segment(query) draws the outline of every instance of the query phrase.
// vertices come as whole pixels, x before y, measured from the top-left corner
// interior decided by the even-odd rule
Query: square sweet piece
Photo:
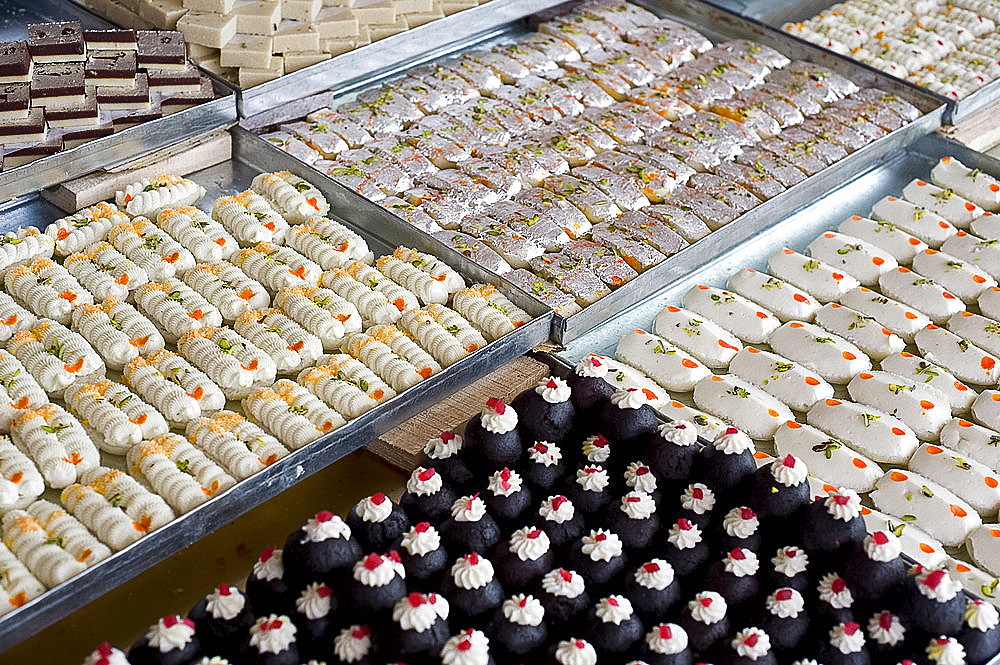
[[[369,24],[393,24],[396,19],[396,11],[392,0],[357,0],[351,9],[352,14],[358,18],[359,22]]]
[[[310,51],[298,52],[288,51],[283,55],[284,67],[285,72],[291,72],[327,60],[331,58],[331,54],[317,51]]]
[[[270,69],[261,69],[245,67],[239,68],[238,80],[240,88],[248,88],[278,78],[284,74],[284,65],[282,57],[276,56],[272,60],[272,65]]]
[[[27,118],[23,119],[0,120],[0,144],[22,143],[34,141],[44,141],[46,136],[46,127],[43,108],[32,108]]]
[[[150,100],[147,74],[141,72],[136,75],[134,85],[126,87],[120,86],[97,86],[97,99],[100,110],[141,110],[150,108]]]
[[[38,142],[27,143],[11,145],[5,144],[3,152],[3,168],[6,170],[22,166],[41,158],[50,156],[60,151],[63,147],[62,138],[57,136],[47,140],[43,139]]]
[[[178,21],[177,28],[183,31],[187,41],[203,46],[219,49],[234,38],[237,31],[237,22],[235,14],[218,14],[210,12],[190,11]]]
[[[33,62],[28,51],[27,42],[22,40],[13,42],[0,42],[0,83],[30,82],[33,66]]]
[[[111,135],[115,131],[111,123],[68,131],[62,135],[63,148],[67,150],[96,139]]]
[[[261,35],[238,33],[226,46],[221,49],[220,60],[220,65],[224,67],[246,67],[258,69],[271,69],[273,48],[272,37]]]
[[[0,120],[6,120],[25,119],[28,117],[30,104],[29,83],[24,82],[22,83],[9,83],[0,85]]]
[[[137,47],[136,36],[134,29],[84,30],[83,34],[88,51],[102,51],[106,50],[115,51],[128,50],[135,51]]]
[[[279,25],[277,32],[272,37],[273,52],[284,54],[291,52],[307,52],[320,50],[320,33],[311,25],[303,22],[283,20]]]
[[[138,7],[139,17],[153,27],[163,30],[175,30],[178,21],[187,11],[182,5],[181,0],[143,0]]]
[[[260,0],[237,5],[232,12],[237,22],[237,32],[250,34],[271,35],[275,33],[281,20],[281,3],[271,0]]]
[[[360,35],[360,27],[359,20],[346,7],[324,7],[313,24],[314,29],[318,32],[319,38],[324,41],[354,39]]]
[[[176,31],[151,31],[141,30],[136,33],[138,49],[138,55],[137,62],[140,67],[158,68],[185,68],[187,64],[183,33]]]
[[[322,0],[283,0],[281,13],[282,19],[288,19],[299,20],[308,22],[314,20],[323,6]]]
[[[85,87],[84,62],[59,62],[57,63],[41,63],[36,65],[30,85],[30,92],[33,106],[65,105],[84,102]]]
[[[137,51],[125,50],[119,51],[106,51],[88,54],[84,72],[86,85],[111,85],[128,86],[133,84],[137,71]]]
[[[187,68],[180,70],[154,70],[147,73],[149,90],[163,93],[186,92],[197,92],[200,88],[201,76],[197,68],[189,62]]]
[[[77,21],[41,23],[28,24],[28,49],[33,59],[37,62],[76,62],[85,60],[85,48],[81,24]]]
[[[45,118],[50,128],[77,127],[99,124],[99,111],[96,90],[89,89],[84,103],[65,106],[50,106],[45,108]]]
[[[213,100],[215,98],[214,89],[211,80],[207,78],[202,78],[198,91],[187,93],[176,93],[164,98],[160,102],[160,110],[165,115],[186,109],[193,106]]]

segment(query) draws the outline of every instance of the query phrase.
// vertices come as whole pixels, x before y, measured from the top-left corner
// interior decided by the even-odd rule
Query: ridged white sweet
[[[3,275],[8,268],[13,265],[30,261],[37,258],[49,258],[53,256],[55,245],[54,239],[33,227],[22,227],[12,231],[0,234],[0,275]]]
[[[374,257],[365,240],[359,235],[338,222],[322,217],[313,217],[289,230],[285,240],[286,244],[317,263],[326,271],[359,260],[369,265]]]
[[[245,410],[290,449],[295,450],[307,444],[317,438],[345,424],[344,417],[302,386],[286,379],[280,379],[271,387],[261,389],[243,400]]]
[[[485,346],[487,342],[479,332],[475,330],[467,320],[455,311],[437,303],[419,309],[404,312],[398,325],[404,330],[435,358],[444,367],[450,366],[469,353]]]
[[[379,331],[373,328],[367,332],[353,334],[347,340],[344,346],[345,351],[362,362],[389,384],[397,392],[404,390],[441,370],[440,365],[429,356],[426,357],[432,363],[418,367],[405,358],[394,352],[387,340],[380,339]]]
[[[119,370],[127,363],[141,354],[147,354],[163,348],[165,344],[164,339],[153,323],[128,303],[111,296],[101,304],[80,306],[75,309],[72,316],[72,329],[84,337],[93,348],[97,350],[110,368]]]
[[[299,224],[316,215],[325,215],[330,207],[322,193],[306,181],[286,171],[259,174],[252,179],[251,188],[269,201],[274,208],[291,224]]]
[[[448,302],[450,293],[445,282],[447,278],[445,274],[432,275],[411,263],[394,256],[382,256],[376,262],[377,269],[394,281],[416,294],[423,304],[435,303],[443,304]],[[423,258],[417,258],[418,263]]]
[[[374,290],[382,293],[388,302],[400,312],[409,309],[416,309],[421,305],[416,294],[397,283],[375,268],[361,261],[357,261],[342,268],[355,279],[367,285]]]
[[[201,411],[198,401],[190,395],[178,384],[168,380],[158,368],[144,358],[140,357],[134,359],[125,366],[123,372],[123,382],[146,401],[155,406],[170,423],[182,423],[199,416]]]
[[[105,363],[81,335],[52,320],[40,318],[31,329],[17,332],[7,344],[7,350],[19,360],[32,375],[43,389],[52,396],[58,397],[66,387],[78,378],[105,373]]]
[[[192,205],[205,195],[206,190],[192,180],[169,174],[161,174],[151,178],[143,178],[138,182],[127,185],[124,190],[117,191],[115,195],[115,203],[131,216],[154,216],[159,211],[169,207]]]
[[[242,247],[263,242],[282,242],[289,227],[288,223],[268,202],[265,198],[250,189],[239,194],[221,198],[215,201],[212,211],[212,218],[221,223],[226,230],[233,235]]]
[[[221,388],[216,384],[203,372],[179,354],[164,349],[149,355],[146,359],[147,363],[154,366],[164,377],[168,381],[182,388],[189,397],[196,400],[202,413],[220,410],[225,406],[226,398]]]
[[[0,431],[10,432],[12,418],[22,410],[28,408],[38,408],[48,403],[48,397],[42,388],[19,360],[7,351],[0,350]]]
[[[227,261],[208,264],[199,264],[184,276],[185,283],[203,296],[217,307],[225,321],[233,321],[248,310],[265,308],[270,305],[270,296],[264,286],[249,277],[239,268]]]
[[[422,348],[410,337],[395,325],[386,324],[369,328],[364,333],[364,334],[386,344],[395,354],[404,359],[415,367],[420,375],[425,378],[441,370],[441,366],[432,355]]]
[[[248,311],[238,317],[233,326],[236,331],[268,354],[274,362],[278,372],[284,374],[293,373],[313,364],[323,353],[323,345],[322,341],[280,310],[276,309]]]
[[[157,214],[156,222],[178,242],[191,251],[198,262],[213,262],[226,259],[239,249],[236,239],[219,223],[200,210],[192,206],[180,206],[166,209]]]
[[[149,281],[146,271],[130,260],[117,250],[108,242],[102,241],[85,250],[71,254],[64,259],[63,265],[86,289],[92,293],[97,301],[102,301],[111,296],[126,298],[132,290]]]
[[[211,380],[218,385],[229,399],[239,399],[248,395],[254,387],[273,384],[277,369],[270,356],[234,330],[227,327],[206,327],[188,332],[177,341],[178,350],[186,359],[206,373]]]
[[[80,474],[97,467],[100,463],[100,456],[97,448],[91,440],[83,426],[72,414],[56,404],[49,404],[39,408],[24,410],[13,419],[11,431],[14,444],[34,462],[48,485],[58,489],[77,481]]]
[[[126,458],[130,474],[137,477],[141,474],[141,478],[179,513],[186,512],[224,491],[236,483],[235,479],[180,435],[170,433],[130,448]]]
[[[45,483],[41,474],[30,458],[14,445],[9,437],[3,436],[0,441],[0,482],[11,483],[16,489],[16,498],[11,501],[0,501],[0,510],[7,510],[13,508],[23,508],[39,497],[45,490]],[[2,576],[0,576],[0,583],[2,583]]]
[[[82,304],[93,304],[94,296],[86,289],[62,266],[47,258],[37,258],[27,264],[15,266],[9,269],[4,277],[5,290],[22,305],[41,317],[53,319],[65,325],[70,322],[73,307]]]
[[[358,279],[345,269],[339,268],[322,273],[320,281],[320,286],[330,289],[353,304],[362,316],[365,326],[380,324],[395,323],[401,315],[401,310],[388,300],[383,292],[377,290],[368,283]]]
[[[221,311],[201,294],[177,278],[170,278],[162,282],[151,282],[140,287],[134,294],[134,299],[140,311],[152,320],[163,333],[166,341],[174,342],[187,332],[207,327],[214,327],[222,325]]]
[[[243,249],[232,257],[232,262],[239,267],[251,278],[255,280],[272,292],[288,287],[317,284],[322,272],[317,264],[290,248],[269,243],[261,243],[251,248]]]
[[[64,398],[69,408],[82,422],[102,436],[98,439],[99,447],[108,453],[122,455],[131,447],[141,441],[166,433],[169,429],[166,420],[157,410],[142,400],[125,386],[106,379],[92,383],[79,382],[66,389]]]
[[[288,450],[278,440],[253,423],[248,421],[241,415],[231,411],[221,411],[210,417],[203,417],[188,422],[186,429],[186,436],[190,442],[218,464],[236,479],[243,479],[261,470],[288,454]]]
[[[103,241],[110,229],[114,226],[128,221],[128,216],[119,210],[115,204],[101,202],[89,207],[85,208],[71,215],[52,222],[45,230],[45,234],[54,241],[54,252],[60,256],[66,256],[78,251],[82,251],[96,243]]]
[[[345,354],[331,354],[320,359],[318,366],[304,370],[298,377],[298,383],[307,388],[335,410],[349,419],[356,417],[395,395],[395,391],[361,362]]]
[[[116,225],[107,234],[108,243],[147,272],[149,280],[162,281],[175,276],[181,276],[196,265],[192,253],[146,217],[137,217],[129,222]]]
[[[339,348],[345,335],[362,330],[361,315],[353,304],[330,289],[312,286],[301,286],[281,289],[274,298],[274,305],[321,340],[326,349]]]
[[[0,615],[9,613],[45,592],[45,587],[17,557],[6,546],[0,543],[0,568],[6,572],[0,579],[0,588],[4,596],[0,599]]]
[[[0,343],[6,342],[18,331],[30,328],[36,322],[37,318],[34,314],[20,305],[7,293],[0,291]]]
[[[453,308],[467,319],[491,341],[531,320],[531,316],[515,305],[492,285],[478,284],[459,291],[453,297]]]

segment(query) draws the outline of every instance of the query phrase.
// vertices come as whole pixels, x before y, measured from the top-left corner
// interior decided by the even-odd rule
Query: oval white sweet
[[[969,232],[974,235],[987,240],[1000,239],[1000,216],[989,212],[984,212],[983,215],[973,221],[968,228]]]
[[[944,189],[920,179],[915,179],[906,185],[903,191],[903,197],[912,203],[926,208],[950,221],[956,227],[962,229],[968,228],[971,222],[982,215],[985,211],[979,206],[949,189]]]
[[[1000,322],[993,319],[966,311],[951,316],[946,325],[947,329],[964,339],[966,339],[975,344],[994,356],[1000,356]]]
[[[774,314],[741,295],[706,285],[696,285],[686,293],[683,301],[684,307],[718,324],[745,342],[752,344],[763,344],[772,331],[779,326],[780,322]]]
[[[785,421],[795,419],[788,407],[769,394],[738,377],[729,374],[721,376],[715,375],[701,380],[694,387],[693,397],[696,405],[700,408],[716,415],[744,432],[753,439],[767,439],[772,437],[776,429]]]
[[[970,505],[983,517],[995,515],[1000,507],[1000,481],[991,469],[984,464],[973,459],[965,459],[956,451],[939,446],[925,443],[912,456],[908,465],[909,469],[931,479],[954,493]]]
[[[912,523],[946,546],[957,546],[963,543],[969,533],[983,523],[979,514],[969,505],[953,493],[935,482],[914,472],[891,471],[878,480],[870,496],[878,509]]]
[[[1000,432],[1000,391],[994,390],[984,390],[977,398],[972,406],[972,413],[975,419],[984,425]]]
[[[910,264],[916,252],[927,248],[927,244],[915,236],[887,221],[879,221],[855,215],[849,218],[838,227],[838,231],[845,234],[868,242],[890,254],[900,264]]]
[[[829,303],[817,312],[815,321],[817,325],[845,339],[855,345],[874,361],[879,361],[888,356],[903,350],[905,343],[899,336],[883,326],[872,316],[866,315],[838,303]]]
[[[932,322],[941,325],[951,315],[964,309],[964,304],[959,298],[934,281],[903,266],[893,271],[882,275],[879,279],[880,290],[885,294],[897,299],[929,317]]]
[[[674,306],[668,306],[657,315],[654,324],[654,333],[688,352],[707,366],[714,369],[725,369],[734,355],[743,347],[740,340],[717,324],[685,309]]]
[[[977,303],[982,314],[994,320],[1000,320],[1000,288],[995,287],[985,290],[979,297]]]
[[[639,329],[626,333],[619,342],[615,356],[621,361],[639,369],[669,391],[689,392],[699,380],[712,373],[705,365],[689,354],[656,335]]]
[[[1000,183],[992,176],[977,169],[970,169],[955,158],[950,156],[946,156],[941,158],[931,171],[931,180],[937,185],[951,189],[973,202],[989,211],[997,211],[1000,207]]]
[[[823,233],[808,245],[808,250],[811,256],[851,275],[863,284],[869,286],[876,284],[879,276],[883,273],[896,268],[898,264],[892,253],[877,246],[866,240],[849,235],[832,231],[828,231]],[[881,228],[876,225],[875,229]]]
[[[1000,432],[996,431],[961,418],[951,418],[940,433],[940,443],[980,462],[994,470],[1000,470]]]
[[[800,363],[818,373],[827,381],[837,384],[845,384],[859,372],[866,371],[872,367],[870,359],[861,349],[844,339],[837,336],[814,324],[793,321],[783,325],[770,336],[769,343],[774,351]]]
[[[860,287],[844,295],[841,300],[842,304],[866,315],[873,316],[876,321],[908,343],[912,342],[916,333],[930,323],[930,319],[923,314],[915,311],[897,300],[882,295],[865,287]]]
[[[670,399],[666,390],[656,382],[647,376],[639,369],[613,359],[591,354],[603,360],[608,369],[607,373],[604,378],[605,382],[613,386],[616,390],[626,390],[634,388],[643,392],[651,406],[658,408],[665,401]]]
[[[977,268],[946,253],[928,248],[914,257],[913,270],[926,277],[933,280],[966,303],[974,303],[983,291],[997,285],[996,280],[988,274]]]
[[[761,305],[771,311],[782,321],[795,320],[812,321],[820,305],[799,289],[781,280],[764,273],[747,268],[734,273],[728,280],[728,288]]]
[[[983,271],[995,279],[1000,279],[1000,239],[984,239],[961,231],[941,246],[941,250]]]
[[[982,569],[960,560],[949,557],[945,562],[946,567],[953,578],[960,582],[966,591],[990,603],[996,607],[1000,607],[1000,600],[995,593],[1000,580],[996,577]],[[967,548],[969,542],[967,538]]]
[[[880,368],[906,378],[916,383],[924,383],[941,391],[947,398],[953,413],[968,411],[978,395],[976,391],[957,379],[952,373],[940,366],[913,354],[903,351],[883,359]]]
[[[843,269],[816,258],[811,258],[788,248],[783,248],[772,254],[768,260],[769,269],[772,274],[802,289],[823,303],[837,300],[847,291],[860,285],[859,281]]]
[[[881,463],[904,464],[920,443],[913,431],[899,419],[880,410],[852,402],[835,399],[827,399],[814,404],[807,414],[807,422],[846,444],[855,450]]]
[[[986,386],[996,384],[1000,373],[997,358],[969,341],[943,328],[930,324],[915,335],[914,341],[922,355],[933,362],[940,363],[961,380],[976,385]]]
[[[763,389],[796,411],[805,411],[818,400],[834,397],[834,388],[828,382],[817,376],[815,372],[802,365],[777,354],[748,346],[739,352],[730,363],[730,372]]]
[[[694,423],[700,437],[708,441],[713,441],[729,427],[724,421],[714,416],[684,404],[676,400],[666,400],[658,407],[658,411],[673,421],[684,420]]]
[[[1000,575],[1000,523],[982,524],[968,535],[966,543],[970,556],[976,564],[986,569],[995,575]]]
[[[804,461],[811,474],[833,485],[861,492],[869,491],[883,472],[878,464],[817,428],[792,421],[788,421],[781,425],[774,434],[775,449],[779,459],[791,454]]]
[[[941,543],[921,529],[910,522],[905,521],[877,510],[862,508],[862,514],[868,532],[885,531],[894,533],[900,540],[900,544],[903,552],[925,567],[938,567],[948,558]]]
[[[875,219],[884,221],[900,228],[918,238],[932,248],[938,248],[946,240],[955,234],[957,230],[953,225],[941,216],[923,207],[893,196],[888,196],[877,202],[872,209],[872,215]]]
[[[893,414],[909,426],[919,439],[930,441],[937,441],[941,429],[951,416],[950,406],[947,399],[939,390],[924,384],[917,384],[902,377],[885,371],[861,372],[848,385],[848,392],[853,400]]]

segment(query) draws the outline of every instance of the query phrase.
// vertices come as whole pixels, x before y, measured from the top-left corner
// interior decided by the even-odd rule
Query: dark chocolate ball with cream
[[[555,377],[549,377],[539,381],[538,385],[532,390],[523,391],[511,402],[520,417],[520,425],[530,440],[551,442],[559,445],[575,426],[576,410],[571,399],[572,390],[565,380]]]
[[[516,466],[522,456],[524,447],[518,426],[520,421],[517,411],[511,406],[494,397],[487,400],[486,406],[467,423],[464,434],[465,445],[473,456],[474,468],[482,470]]]

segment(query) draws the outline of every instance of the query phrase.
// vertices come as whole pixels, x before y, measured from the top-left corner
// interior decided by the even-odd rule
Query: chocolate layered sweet
[[[84,72],[87,85],[128,86],[135,80],[137,72],[137,56],[135,51],[125,50],[91,53],[87,56]]]
[[[85,60],[85,49],[81,24],[77,21],[28,24],[28,49],[35,62],[76,62]]]
[[[160,68],[173,68],[186,66],[185,44],[183,34],[176,31],[158,31],[140,30],[136,32],[138,63],[141,67]]]
[[[30,81],[33,65],[26,42],[22,41],[0,42],[0,83],[26,82]]]
[[[30,85],[30,92],[33,106],[65,105],[70,104],[83,104],[85,97],[85,89],[84,66],[82,62],[77,63],[67,62],[51,62],[36,65]]]
[[[0,86],[0,120],[26,119],[28,117],[30,102],[29,83],[11,83]]]
[[[129,50],[133,51],[137,50],[136,34],[133,29],[117,29],[95,30],[84,29],[83,34],[88,51],[110,51]]]

